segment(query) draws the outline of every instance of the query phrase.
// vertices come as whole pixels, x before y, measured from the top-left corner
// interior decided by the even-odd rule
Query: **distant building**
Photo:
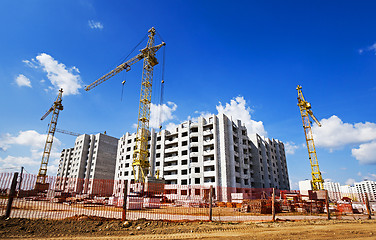
[[[376,201],[376,182],[374,181],[370,181],[367,180],[363,181],[354,183],[355,187],[356,188],[359,195],[360,201],[364,201],[366,193],[367,193],[369,201]]]
[[[338,182],[324,181],[324,189],[328,191],[328,196],[331,201],[337,201],[342,200],[345,196],[355,201],[360,201],[360,202],[364,201],[365,193],[367,193],[369,201],[376,201],[376,182],[372,181],[364,181],[356,183],[355,182],[355,186],[351,186],[347,185],[341,186]],[[299,181],[299,188],[302,195],[308,195],[308,190],[312,190],[311,180]]]
[[[341,192],[342,198],[347,197],[353,200],[354,201],[359,201],[359,195],[356,189],[356,187],[348,185],[343,185],[345,186],[340,186],[340,190]]]
[[[209,186],[220,187],[222,192],[216,195],[218,201],[230,201],[232,193],[249,193],[249,188],[276,188],[287,191],[290,187],[285,152],[283,143],[274,139],[264,138],[256,134],[249,138],[246,127],[242,125],[240,120],[234,122],[225,115],[212,115],[206,118],[200,117],[197,122],[188,121],[182,123],[171,131],[164,130],[159,133],[151,131],[149,142],[150,156],[149,160],[151,165],[150,170],[152,174],[159,172],[159,176],[165,179],[167,189],[172,188],[176,185],[183,185],[182,189],[172,190],[170,198],[174,198],[174,193],[178,196],[191,194],[197,197],[204,195],[204,190],[187,191],[184,187],[201,189]],[[117,153],[114,192],[115,196],[122,196],[124,180],[133,181],[132,165],[136,134],[127,133],[120,139]]]
[[[85,134],[77,137],[74,148],[62,149],[57,176],[56,189],[68,192],[73,192],[79,194],[86,194],[107,195],[112,194],[113,181],[115,172],[116,150],[117,152],[118,139],[101,133],[94,135],[89,135]]]
[[[310,180],[306,180],[302,181],[299,181],[299,190],[301,195],[306,199],[307,199],[309,195],[309,191],[313,190],[312,189],[312,181]]]
[[[341,193],[340,184],[336,182],[328,181],[324,181],[324,189],[328,191],[328,195],[330,200],[333,201],[338,201],[342,199],[342,197]]]

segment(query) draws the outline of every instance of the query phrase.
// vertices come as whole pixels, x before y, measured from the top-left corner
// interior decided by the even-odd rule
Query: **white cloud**
[[[9,155],[4,158],[0,158],[0,168],[18,168],[22,166],[27,166],[32,167],[35,171],[39,168],[47,135],[38,133],[34,130],[30,130],[26,131],[20,131],[18,135],[14,135],[7,133],[0,137],[0,150],[6,151],[14,146],[22,146],[29,150],[29,156],[15,156]],[[56,169],[60,155],[59,149],[61,142],[55,136],[53,145],[50,156],[50,163],[48,167],[50,175],[54,172],[49,169]]]
[[[345,123],[337,116],[334,115],[329,118],[321,120],[322,128],[315,125],[312,128],[315,141],[317,146],[327,148],[331,151],[342,148],[347,145],[360,145],[352,149],[352,156],[356,158],[361,164],[376,164],[376,157],[374,153],[376,152],[376,124],[371,122],[359,123]]]
[[[322,128],[315,125],[312,128],[315,141],[317,146],[331,149],[331,150],[342,147],[349,144],[357,144],[366,142],[371,141],[376,139],[376,124],[370,122],[350,124],[352,123],[345,123],[337,116],[334,115],[329,118],[321,120]]]
[[[167,130],[172,132],[173,131],[178,127],[178,124],[176,124],[171,122],[167,124],[165,128]]]
[[[104,27],[102,23],[98,21],[90,20],[89,19],[88,24],[91,29],[98,29],[102,30]]]
[[[20,87],[24,86],[32,88],[30,87],[32,87],[31,84],[30,79],[25,76],[26,75],[20,74],[15,78],[15,80],[16,84]]]
[[[365,52],[366,51],[370,51],[374,53],[376,56],[376,43],[375,43],[370,46],[364,49],[359,49],[359,54],[361,54]]]
[[[35,149],[44,147],[44,145],[47,135],[45,134],[40,134],[34,130],[30,130],[26,131],[20,131],[18,135],[16,136],[12,136],[11,134],[7,133],[0,137],[0,149],[4,151],[6,151],[10,146],[11,145],[18,145],[29,146]],[[59,140],[55,138],[58,143],[60,141]]]
[[[296,143],[289,141],[291,142],[287,142],[284,144],[286,153],[287,154],[293,155],[295,153],[295,149],[296,151],[299,147],[299,146],[295,144]]]
[[[239,119],[246,127],[248,131],[249,136],[257,132],[259,135],[266,136],[267,134],[261,121],[255,121],[251,119],[251,115],[252,109],[248,107],[246,102],[243,97],[236,97],[229,102],[224,105],[220,102],[216,107],[218,114],[222,113],[226,115],[230,118],[235,122]],[[171,131],[177,127],[180,122],[177,124],[170,121],[178,118],[173,114],[177,107],[176,103],[170,102],[166,102],[168,103],[161,106],[156,104],[151,104],[151,116],[149,126],[155,128],[159,128],[159,124],[166,123],[164,128]],[[188,116],[187,120],[189,120],[193,122],[197,122],[198,117],[208,118],[210,116],[214,114],[206,111],[195,111],[195,114],[199,114],[199,116],[195,117]],[[137,124],[134,124],[133,127],[137,129]],[[161,117],[159,120],[160,110],[161,112]],[[293,146],[293,150],[297,148],[296,146]]]
[[[345,184],[348,185],[354,185],[355,181],[355,180],[356,179],[350,178],[346,180]]]
[[[34,69],[38,68],[38,66],[35,61],[35,59],[32,59],[32,61],[26,60],[22,60],[22,62],[23,62],[28,66],[32,68],[36,68]]]
[[[267,136],[267,133],[264,128],[263,123],[262,121],[256,121],[252,120],[251,115],[252,110],[247,104],[243,96],[238,96],[230,101],[230,103],[226,103],[223,107],[222,103],[220,103],[216,107],[218,114],[224,114],[231,118],[235,123],[239,118],[246,127],[248,131],[248,135],[250,136],[255,133],[256,133],[263,136]]]
[[[376,174],[370,173],[368,173],[367,178],[368,179],[374,181],[376,181]]]
[[[42,53],[35,58],[30,61],[28,60],[23,60],[27,65],[33,68],[41,68],[47,73],[47,77],[56,90],[63,88],[64,92],[64,95],[69,95],[73,94],[74,95],[79,94],[79,89],[82,88],[81,81],[78,68],[74,66],[68,69],[63,63],[60,63],[51,56],[45,53]]]
[[[175,103],[171,102],[167,102],[167,104],[158,105],[151,103],[150,110],[151,112],[149,126],[153,128],[159,128],[159,125],[161,125],[166,122],[175,118],[173,114],[174,110],[175,112],[177,108],[177,106]]]
[[[19,168],[22,166],[33,166],[38,165],[41,163],[37,161],[36,160],[29,157],[20,157],[8,156],[3,159],[4,158],[0,158],[0,163],[2,163],[1,167],[4,168]]]
[[[213,115],[213,114],[207,111],[195,111],[195,114],[199,114],[199,117],[202,117],[206,119],[211,116]],[[189,116],[188,119],[189,120],[196,122],[198,121],[198,117],[194,118],[196,117],[193,117]]]
[[[364,175],[360,172],[359,171],[357,175],[360,177],[361,180],[367,180],[376,181],[376,174],[372,173],[368,173]]]
[[[352,149],[352,154],[360,163],[365,164],[376,164],[376,141],[372,141],[372,142],[365,143],[360,145],[359,148],[356,148]]]
[[[243,97],[240,96],[233,99],[228,103],[223,106],[221,102],[216,106],[217,114],[224,114],[230,118],[235,122],[239,119],[245,125],[248,131],[248,135],[250,136],[255,133],[258,133],[259,135],[266,136],[267,134],[261,121],[255,121],[251,119],[251,115],[252,109],[248,107],[246,102]],[[172,113],[175,111],[177,107],[176,104],[169,102],[168,105],[164,106],[163,111],[164,114],[163,122],[167,122],[175,118]],[[189,120],[193,122],[197,122],[198,117],[200,117],[207,118],[213,114],[207,111],[195,111],[195,113],[200,115],[197,117],[188,116],[187,120]],[[168,130],[172,130],[179,125],[174,123],[168,122],[166,128]],[[153,116],[153,112],[158,112],[156,108],[160,105],[152,105],[152,118]],[[158,124],[155,124],[155,118],[150,122],[150,126],[158,126]]]

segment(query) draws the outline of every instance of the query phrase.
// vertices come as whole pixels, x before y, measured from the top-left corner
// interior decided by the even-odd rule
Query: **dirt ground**
[[[8,219],[0,218],[0,239],[71,239],[205,239],[209,240],[220,239],[233,239],[237,240],[244,239],[281,239],[285,240],[292,239],[376,239],[376,220],[322,220],[300,221],[254,222],[248,222],[238,223],[230,222],[226,223],[220,222],[176,222],[139,220],[123,222],[119,220],[114,220],[95,217],[79,216],[63,220],[53,220]]]

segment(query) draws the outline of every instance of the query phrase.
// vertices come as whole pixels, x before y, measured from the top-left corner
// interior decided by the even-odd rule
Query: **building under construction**
[[[90,135],[84,134],[77,137],[73,148],[63,149],[61,154],[57,176],[56,189],[61,191],[80,194],[111,195],[112,191],[109,186],[101,187],[95,186],[95,184],[103,184],[103,182],[93,181],[98,179],[105,180],[113,180],[115,172],[115,162],[118,139],[101,133],[94,135]],[[112,184],[114,181],[108,181],[108,184]]]
[[[231,201],[231,193],[242,193],[247,194],[250,188],[275,188],[286,190],[290,189],[284,146],[283,142],[273,139],[264,138],[256,134],[249,136],[246,128],[239,120],[233,121],[223,114],[206,117],[199,117],[197,122],[188,121],[182,123],[171,131],[165,130],[158,133],[152,130],[149,139],[148,147],[150,151],[150,174],[154,174],[165,180],[166,189],[173,189],[173,185],[199,187],[206,186],[221,187],[229,190],[217,194],[217,201]],[[132,169],[133,153],[135,146],[136,134],[127,133],[119,140],[116,163],[114,195],[121,196],[123,192],[124,180],[132,181],[134,178]],[[195,195],[203,195],[201,191],[191,191]],[[177,195],[182,194],[177,191],[171,191]],[[182,188],[183,194],[187,191]]]

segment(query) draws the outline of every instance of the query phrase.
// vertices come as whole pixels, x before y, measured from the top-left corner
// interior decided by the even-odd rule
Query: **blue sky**
[[[58,88],[64,86],[63,104],[65,108],[60,114],[58,128],[80,133],[94,133],[104,131],[118,138],[126,132],[133,132],[137,117],[142,63],[135,64],[129,73],[121,73],[87,93],[82,88],[117,66],[148,32],[153,25],[166,43],[164,111],[164,127],[206,114],[222,112],[241,118],[246,125],[270,138],[275,138],[284,142],[288,151],[287,158],[292,189],[299,180],[310,179],[310,169],[302,124],[297,102],[296,85],[302,85],[305,97],[312,105],[314,113],[323,124],[322,128],[313,127],[322,177],[344,184],[365,179],[376,180],[376,115],[375,111],[376,83],[376,33],[373,29],[376,21],[374,1],[140,1],[6,1],[0,1],[0,82],[0,171],[13,171],[23,165],[29,173],[37,173],[39,166],[49,119],[40,122],[40,117],[47,111],[56,97]],[[57,133],[48,172],[55,175],[60,149],[73,146],[75,137]],[[162,64],[158,64],[154,72],[153,104],[158,104]],[[122,80],[126,81],[121,102]],[[162,49],[157,56],[162,63]],[[145,47],[144,41],[138,49]]]

